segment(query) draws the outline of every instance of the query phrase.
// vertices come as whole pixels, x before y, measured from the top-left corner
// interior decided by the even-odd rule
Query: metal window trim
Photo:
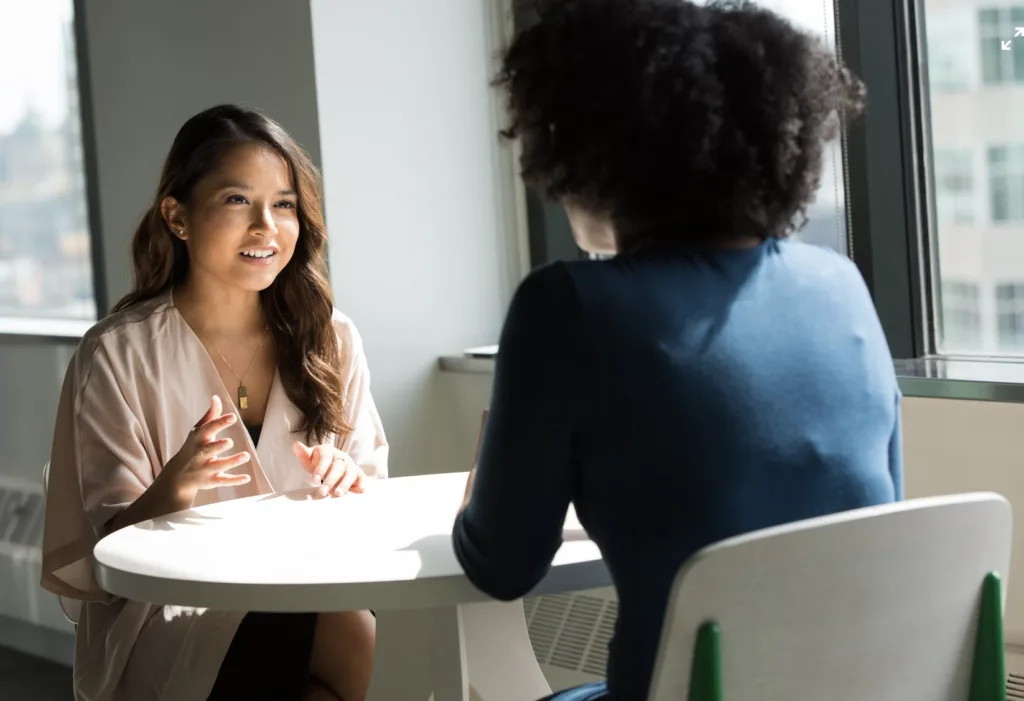
[[[103,318],[111,305],[104,266],[104,253],[98,172],[98,161],[91,76],[88,45],[86,0],[73,0],[73,20],[79,97],[78,101],[80,113],[87,215],[89,228],[94,300],[98,319]]]
[[[835,0],[845,64],[868,85],[868,109],[863,117],[847,125],[850,212],[854,259],[870,290],[894,357],[912,358],[930,354],[934,349],[935,331],[939,322],[933,312],[938,293],[930,271],[937,270],[937,258],[926,232],[933,231],[934,203],[930,187],[931,157],[927,85],[923,78],[927,70],[923,33],[923,13],[920,0]]]

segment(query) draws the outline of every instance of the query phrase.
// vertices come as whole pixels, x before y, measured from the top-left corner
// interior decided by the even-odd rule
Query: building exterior
[[[47,124],[27,100],[19,123],[9,133],[0,133],[0,316],[25,316],[92,320],[96,316],[92,274],[78,97],[76,62],[72,24],[53,28],[64,33],[64,80],[53,85],[53,89],[67,91],[67,112],[57,125]]]
[[[939,283],[940,350],[951,354],[1024,355],[1024,121],[1024,36],[1015,36],[1017,26],[1024,35],[1024,0],[925,0],[925,15],[933,157],[936,238],[934,245]]]

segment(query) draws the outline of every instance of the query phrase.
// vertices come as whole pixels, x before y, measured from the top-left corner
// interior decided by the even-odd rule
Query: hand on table
[[[347,453],[338,449],[332,445],[326,444],[310,447],[296,440],[293,445],[293,450],[302,465],[312,476],[313,486],[318,487],[319,496],[340,496],[349,491],[359,493],[364,492],[369,479],[362,470]]]

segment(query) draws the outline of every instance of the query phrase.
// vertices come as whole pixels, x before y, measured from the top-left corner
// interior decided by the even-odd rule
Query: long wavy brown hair
[[[268,288],[260,293],[261,306],[278,353],[278,372],[287,395],[304,416],[302,430],[310,441],[323,442],[329,434],[350,430],[344,421],[342,383],[338,366],[339,348],[332,322],[333,302],[327,274],[327,233],[322,210],[322,191],[319,173],[309,156],[280,125],[257,111],[232,105],[222,105],[205,110],[189,119],[178,132],[165,162],[156,195],[136,231],[132,245],[134,289],[114,306],[112,314],[166,293],[185,281],[189,273],[189,258],[185,243],[173,235],[160,212],[161,201],[171,196],[188,206],[197,183],[216,169],[222,157],[232,149],[247,143],[264,144],[282,156],[289,164],[297,194],[300,230],[293,258]]]

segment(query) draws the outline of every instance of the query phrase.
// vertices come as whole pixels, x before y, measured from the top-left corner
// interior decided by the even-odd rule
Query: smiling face
[[[297,195],[291,171],[286,160],[274,150],[262,144],[253,143],[237,146],[223,155],[216,169],[197,183],[189,202],[183,203],[170,196],[161,203],[161,211],[172,232],[187,243],[189,258],[189,276],[203,276],[208,281],[246,291],[258,292],[268,288],[293,257],[300,230]]]

